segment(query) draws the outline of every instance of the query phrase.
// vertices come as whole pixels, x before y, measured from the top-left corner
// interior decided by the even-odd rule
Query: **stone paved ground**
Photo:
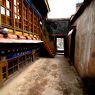
[[[82,84],[81,80],[77,74],[73,66],[70,66],[68,62],[64,57],[63,55],[56,55],[55,58],[41,58],[36,61],[32,64],[31,64],[23,70],[18,72],[12,79],[10,78],[6,84],[0,90],[0,95],[86,95],[83,90],[84,90],[83,84]]]

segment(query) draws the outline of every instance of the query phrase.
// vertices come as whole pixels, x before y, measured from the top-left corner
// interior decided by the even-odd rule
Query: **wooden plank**
[[[0,87],[4,86],[3,85],[3,80],[2,69],[0,65]]]

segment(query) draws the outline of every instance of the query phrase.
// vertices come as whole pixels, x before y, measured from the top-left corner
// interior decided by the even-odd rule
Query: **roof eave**
[[[93,0],[84,0],[84,1],[80,8],[79,9],[70,22],[70,23],[72,26],[74,22],[81,16],[84,11],[90,4]]]
[[[45,0],[45,3],[47,7],[48,12],[50,12],[50,8],[49,5],[48,0]]]

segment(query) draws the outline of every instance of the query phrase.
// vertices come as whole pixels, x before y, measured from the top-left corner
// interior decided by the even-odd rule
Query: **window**
[[[1,23],[7,25],[11,25],[12,27],[12,14],[11,16],[12,12],[12,8],[11,3],[12,5],[12,0],[2,0],[1,3]]]
[[[5,8],[1,6],[1,14],[5,15]]]
[[[14,4],[16,7],[16,0],[14,0]]]
[[[40,27],[39,18],[35,13],[34,16],[34,33],[37,34],[39,33]]]
[[[10,2],[7,0],[6,1],[6,6],[9,10],[10,8]]]
[[[40,29],[39,18],[27,4],[27,3],[21,1],[23,0],[1,0],[0,4],[2,5],[0,5],[1,9],[1,13],[0,11],[1,15],[1,24],[10,28],[16,28],[14,29],[19,30],[24,29],[25,32],[30,32],[28,33],[33,32],[36,34],[38,34]],[[24,6],[23,7],[23,15],[22,14],[22,2]],[[22,15],[23,17],[22,19]]]
[[[28,19],[29,23],[29,31],[32,32],[33,32],[33,14],[32,10],[29,10],[29,21]]]
[[[28,31],[28,10],[27,5],[24,4],[24,16],[23,14],[24,18],[24,30],[27,31]]]
[[[56,42],[57,46],[57,50],[60,51],[64,51],[64,39],[62,38],[57,38],[57,44]]]
[[[8,10],[6,10],[6,14],[7,16],[11,16],[10,11]]]
[[[21,23],[22,19],[21,20],[22,12],[22,5],[20,4],[22,4],[21,0],[14,0],[14,13],[15,23],[15,27],[18,28],[22,29],[22,21]]]

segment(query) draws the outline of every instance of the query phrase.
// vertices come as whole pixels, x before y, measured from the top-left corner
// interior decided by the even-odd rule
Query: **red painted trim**
[[[64,36],[64,34],[50,34],[50,36]]]

